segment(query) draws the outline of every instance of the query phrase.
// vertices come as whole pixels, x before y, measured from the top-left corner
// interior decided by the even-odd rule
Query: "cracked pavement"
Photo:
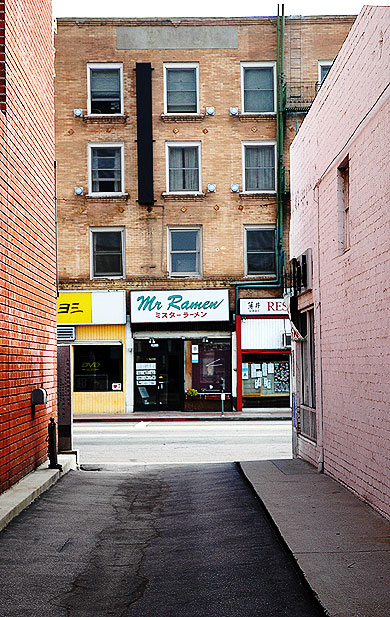
[[[289,558],[272,531],[259,503],[233,463],[222,464],[133,467],[125,472],[71,472],[16,519],[0,534],[0,617],[297,617],[318,617],[322,614],[301,583]]]

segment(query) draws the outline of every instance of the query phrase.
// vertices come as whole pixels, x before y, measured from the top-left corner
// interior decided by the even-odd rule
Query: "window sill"
[[[160,118],[164,122],[198,122],[203,120],[206,114],[161,114]]]
[[[271,120],[275,120],[276,116],[276,112],[266,112],[262,113],[260,112],[258,113],[240,113],[239,112],[238,117],[240,121],[254,121]]]
[[[242,192],[238,193],[240,199],[257,199],[255,200],[262,199],[268,199],[270,198],[275,199],[276,195],[276,191],[272,192],[267,191],[263,192],[258,191],[260,192]]]
[[[99,194],[87,194],[84,196],[86,200],[93,200],[110,201],[114,200],[118,201],[126,201],[130,198],[128,193],[123,193],[119,194],[113,193],[112,194],[108,193],[106,194],[103,193]]]
[[[125,280],[125,276],[123,275],[104,275],[100,276],[95,276],[91,277],[91,281],[110,280]]]
[[[186,193],[161,193],[161,196],[164,201],[201,201],[205,198],[206,194],[204,193]]]
[[[194,279],[198,280],[203,277],[202,276],[202,275],[198,273],[196,275],[195,273],[189,274],[179,273],[181,274],[168,273],[168,278],[171,279],[186,279],[186,280],[190,279]]]
[[[87,124],[101,123],[108,124],[106,123],[113,124],[125,124],[127,120],[128,116],[126,115],[110,115],[101,114],[97,115],[87,115],[83,116],[83,122]]]
[[[260,274],[247,274],[246,273],[245,278],[250,280],[257,279],[258,279],[265,282],[274,280],[276,276],[276,273],[266,274],[262,274],[258,273]]]

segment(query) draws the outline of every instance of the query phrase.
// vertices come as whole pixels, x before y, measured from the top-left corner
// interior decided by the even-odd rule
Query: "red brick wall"
[[[8,0],[5,9],[0,3],[0,45],[5,42],[5,50],[0,48],[0,249],[2,257],[0,267],[0,319],[1,341],[0,372],[0,491],[4,490],[41,463],[47,456],[47,424],[50,416],[56,414],[56,367],[55,310],[56,287],[55,237],[54,168],[53,56],[51,4],[50,0]],[[42,386],[48,391],[48,405],[37,407],[34,417],[31,413],[31,390]]]

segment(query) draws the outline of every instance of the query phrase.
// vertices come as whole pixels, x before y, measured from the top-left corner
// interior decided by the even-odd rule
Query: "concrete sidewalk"
[[[330,617],[390,617],[390,523],[331,478],[317,472],[311,465],[297,459],[291,460],[248,462],[239,463],[241,469],[264,505],[277,529],[290,550],[305,578]]]
[[[23,478],[16,484],[0,495],[0,532],[14,518],[50,487],[57,482],[60,477],[67,473],[72,469],[78,469],[76,453],[72,454],[62,454],[58,455],[58,462],[62,467],[62,472],[58,469],[49,469],[49,461],[47,461],[35,470]]]
[[[292,415],[290,408],[270,408],[268,409],[247,409],[241,412],[227,411],[222,416],[221,412],[214,411],[194,412],[187,411],[183,412],[170,411],[166,412],[136,412],[129,414],[78,414],[73,417],[74,423],[85,422],[158,422],[181,421],[213,421],[217,420],[226,421],[281,420],[291,420]]]

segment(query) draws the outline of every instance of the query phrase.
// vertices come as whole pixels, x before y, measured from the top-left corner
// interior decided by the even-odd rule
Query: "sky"
[[[139,1],[119,0],[53,0],[53,9],[54,17],[228,17],[277,15],[277,1],[251,0],[228,2],[224,0],[198,0],[192,3],[181,0],[143,0]],[[348,0],[338,1],[333,0],[323,1],[288,0],[284,2],[286,15],[305,15],[358,14],[365,3],[380,6],[389,6],[390,1],[362,2],[355,0]]]

